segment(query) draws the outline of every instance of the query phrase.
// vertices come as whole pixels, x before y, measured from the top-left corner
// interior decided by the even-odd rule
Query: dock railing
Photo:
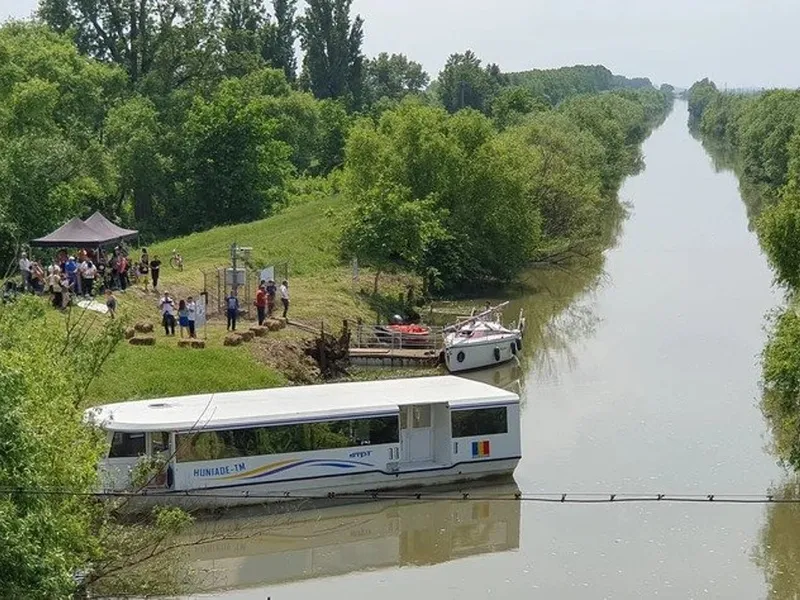
[[[428,334],[412,334],[394,331],[387,326],[375,326],[359,323],[351,336],[351,348],[409,350],[413,349],[424,350],[439,350],[443,348],[443,328],[434,326],[426,327]]]

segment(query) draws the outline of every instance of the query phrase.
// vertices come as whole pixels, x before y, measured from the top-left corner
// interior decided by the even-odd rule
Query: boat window
[[[501,434],[507,433],[508,429],[507,422],[507,407],[502,407],[471,410],[460,410],[451,412],[452,434],[454,438]]]
[[[187,462],[302,452],[376,444],[398,443],[399,439],[398,420],[396,416],[378,418],[337,421],[283,426],[200,432],[193,434],[178,434],[177,439],[178,450],[176,456],[177,462]]]
[[[156,455],[156,454],[167,453],[169,450],[169,433],[165,432],[156,432],[151,434],[151,454]]]
[[[116,432],[113,434],[111,447],[108,458],[137,457],[146,453],[145,444],[145,433],[134,433]]]

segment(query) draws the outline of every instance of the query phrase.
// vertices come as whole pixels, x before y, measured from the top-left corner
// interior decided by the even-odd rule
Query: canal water
[[[533,273],[528,284],[536,292],[516,302],[511,313],[524,306],[531,326],[525,363],[478,375],[482,379],[503,386],[522,380],[524,457],[514,476],[523,493],[759,494],[789,490],[787,477],[767,451],[769,440],[758,406],[758,356],[764,344],[765,314],[781,300],[771,287],[772,276],[749,227],[734,175],[715,171],[712,160],[688,132],[686,104],[680,102],[667,120],[644,144],[645,170],[627,181],[620,194],[630,213],[606,259],[579,272]],[[796,599],[800,588],[800,512],[793,506],[698,504],[621,504],[587,505],[517,503],[487,498],[474,502],[442,501],[368,504],[237,522],[235,535],[191,550],[191,557],[202,576],[219,598],[284,600],[314,598],[460,598],[747,598]],[[501,488],[482,495],[509,493]]]

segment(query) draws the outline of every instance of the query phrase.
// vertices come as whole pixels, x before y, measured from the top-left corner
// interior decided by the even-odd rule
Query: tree
[[[517,86],[502,88],[492,101],[490,113],[493,119],[500,129],[520,124],[527,114],[548,110],[549,106],[544,102],[536,98],[528,89]]]
[[[111,214],[122,214],[124,203],[131,202],[133,217],[136,222],[145,226],[153,224],[154,206],[159,195],[163,193],[168,160],[161,154],[161,127],[159,123],[157,110],[151,101],[141,97],[135,97],[110,110],[106,122],[106,142],[111,151],[118,175],[118,203]]]
[[[706,108],[713,98],[718,92],[716,85],[706,77],[702,80],[694,83],[688,91],[687,95],[690,120],[690,126],[698,125]]]
[[[99,60],[112,62],[124,68],[133,86],[144,84],[163,93],[199,77],[208,77],[215,70],[214,57],[217,52],[217,18],[214,5],[206,0],[140,0],[136,2],[125,0],[40,0],[39,16],[58,33],[72,33],[80,51]],[[145,80],[152,75],[152,81]]]
[[[278,88],[289,92],[281,71],[264,70],[243,78],[224,81],[209,101],[196,97],[185,127],[187,150],[185,188],[188,196],[183,201],[180,226],[183,232],[216,225],[251,221],[261,218],[285,200],[285,181],[291,170],[291,148],[276,137],[278,125],[275,120],[263,117],[268,107],[268,97],[265,91],[271,89],[276,79],[283,83]]]
[[[224,63],[226,73],[235,76],[242,76],[264,67],[265,62],[262,54],[270,52],[268,48],[274,35],[270,26],[262,0],[228,0],[222,16],[222,37],[225,50]]]
[[[102,439],[84,426],[80,404],[80,391],[85,389],[81,379],[92,377],[91,368],[121,337],[111,324],[106,338],[83,337],[86,333],[70,336],[46,322],[42,303],[26,297],[13,306],[0,307],[0,445],[0,488],[22,491],[0,495],[0,583],[4,595],[11,598],[69,598],[76,586],[73,575],[84,568],[102,552],[102,543],[96,538],[95,517],[91,501],[81,494],[93,492],[97,483],[97,462],[104,447]],[[60,490],[80,495],[36,494],[29,490]],[[80,374],[74,367],[78,358],[93,361],[81,364]],[[94,343],[103,348],[99,355],[92,350]]]
[[[309,0],[303,17],[299,19],[299,27],[301,46],[305,53],[303,64],[303,77],[315,97],[322,99],[342,99],[352,109],[359,109],[363,100],[363,66],[364,58],[362,53],[363,33],[363,20],[359,15],[351,20],[350,13],[352,0]]]
[[[0,260],[5,261],[13,255],[16,244],[44,234],[74,215],[103,205],[113,195],[115,178],[112,165],[99,141],[107,106],[117,97],[124,86],[123,71],[82,58],[68,39],[54,33],[43,26],[27,23],[10,23],[0,27],[0,133],[0,209],[3,216],[6,235],[0,236]]]
[[[438,79],[438,92],[441,100],[446,109],[451,113],[467,107],[473,108],[482,112],[487,111],[492,98],[497,88],[499,71],[494,65],[485,70],[481,66],[481,61],[470,49],[463,54],[453,54],[449,57],[445,66]]]
[[[419,273],[423,266],[423,257],[431,244],[446,239],[447,235],[440,222],[441,214],[437,214],[436,202],[431,199],[412,201],[405,198],[402,191],[389,189],[383,190],[371,190],[369,199],[362,198],[343,235],[342,246],[345,256],[356,256],[363,264],[375,267],[375,276],[373,293],[377,294],[380,276],[389,266],[401,265]]]
[[[423,203],[436,211],[446,235],[430,236],[422,249],[422,257],[416,259],[414,270],[425,277],[429,286],[455,290],[469,281],[472,286],[494,281],[509,281],[531,259],[540,235],[538,208],[526,196],[527,187],[526,174],[520,167],[523,162],[515,147],[499,143],[491,123],[479,112],[467,110],[451,116],[441,108],[425,105],[413,99],[406,99],[396,108],[383,113],[377,125],[370,119],[359,121],[353,128],[347,142],[345,178],[347,192],[362,208],[352,226],[360,232],[379,230],[374,221],[382,210],[393,210],[396,215],[403,203]],[[377,242],[359,244],[361,259],[383,265],[395,255],[393,244],[384,253]],[[386,207],[375,200],[391,194],[396,195],[396,207]],[[359,238],[376,239],[362,234]],[[388,229],[387,221],[379,222]]]
[[[365,66],[366,81],[365,85],[367,90],[370,104],[385,98],[397,101],[401,100],[408,95],[421,93],[429,83],[429,77],[420,64],[410,60],[403,54],[394,54],[382,53],[373,59],[366,61]]]
[[[288,81],[295,81],[297,74],[297,68],[295,50],[295,42],[297,38],[296,0],[273,0],[273,10],[275,21],[275,33],[273,49],[268,62],[272,67],[282,69]]]

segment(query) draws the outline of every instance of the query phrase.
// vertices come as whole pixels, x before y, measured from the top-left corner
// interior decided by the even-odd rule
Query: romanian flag
[[[472,457],[486,457],[490,456],[490,442],[488,441],[472,442]]]

